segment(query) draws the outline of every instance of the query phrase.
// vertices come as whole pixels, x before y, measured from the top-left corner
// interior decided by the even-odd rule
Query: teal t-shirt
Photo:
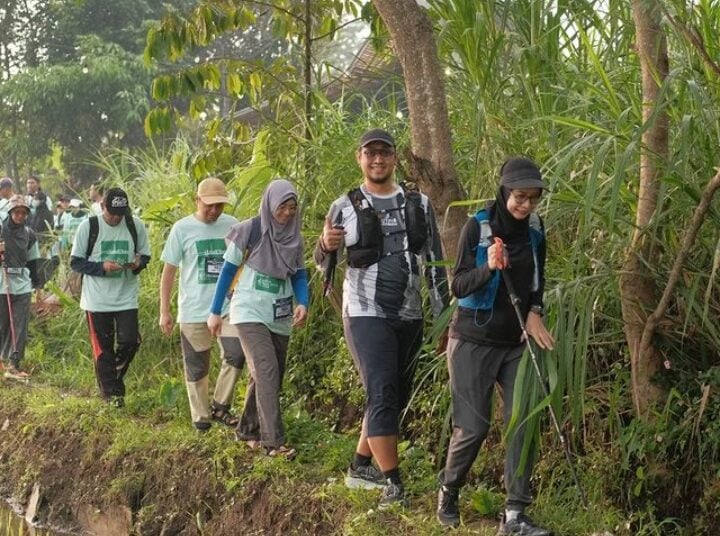
[[[170,232],[161,255],[161,261],[180,268],[180,275],[177,323],[204,323],[208,318],[216,284],[223,262],[223,255],[226,250],[225,237],[232,226],[238,222],[235,217],[223,213],[214,223],[203,223],[193,215],[185,217],[174,224]],[[223,314],[227,314],[227,302],[223,309]]]
[[[108,312],[138,309],[138,284],[137,277],[129,268],[99,276],[84,275],[83,280],[80,305],[83,310],[94,312]],[[95,262],[114,261],[120,264],[131,263],[134,257],[133,241],[124,219],[116,226],[111,226],[106,223],[103,217],[99,215],[98,220],[99,228],[98,237],[88,260]],[[71,256],[85,258],[88,243],[90,226],[89,219],[85,219],[78,227],[71,252]],[[139,218],[133,216],[137,233],[137,254],[150,256],[150,251],[146,228]]]
[[[32,291],[32,283],[30,277],[30,270],[26,267],[20,268],[7,268],[10,295],[19,295],[28,293]],[[27,257],[27,261],[32,261],[40,258],[40,253],[37,239],[32,246],[28,249]],[[7,288],[5,284],[5,270],[0,270],[0,294],[4,295],[7,294]]]
[[[282,335],[289,335],[291,331],[294,293],[290,278],[284,280],[265,275],[244,264],[241,274],[236,283],[230,305],[230,320],[231,324],[246,323],[262,323],[272,332]],[[243,252],[232,243],[228,245],[224,258],[229,262],[240,266],[243,259]]]

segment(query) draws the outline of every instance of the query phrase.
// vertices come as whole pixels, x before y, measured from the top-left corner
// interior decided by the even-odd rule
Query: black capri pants
[[[345,317],[343,321],[345,337],[366,394],[365,422],[367,437],[398,435],[400,412],[408,403],[412,390],[413,379],[417,364],[417,355],[422,343],[423,327],[423,320],[404,320],[373,317]]]

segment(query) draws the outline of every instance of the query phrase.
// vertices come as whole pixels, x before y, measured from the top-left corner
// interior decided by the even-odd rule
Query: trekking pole
[[[526,329],[526,325],[519,306],[520,300],[515,291],[514,286],[506,269],[508,268],[507,264],[503,262],[501,270],[511,303],[515,312],[525,340],[527,349],[530,355],[532,364],[540,383],[545,398],[549,398],[550,394],[549,390],[543,378],[537,357],[533,349],[530,341],[530,337]],[[559,438],[575,484],[579,492],[582,504],[585,509],[589,507],[585,493],[580,483],[568,444],[564,435],[560,427],[556,413],[551,403],[548,403],[548,408],[553,425]],[[495,238],[495,243],[502,245],[502,241],[498,238]]]

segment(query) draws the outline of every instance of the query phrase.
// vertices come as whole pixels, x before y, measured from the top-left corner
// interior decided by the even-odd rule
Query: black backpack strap
[[[362,201],[367,200],[359,187],[348,192],[347,196],[351,202],[354,208],[358,211],[362,209]]]
[[[93,216],[89,218],[89,233],[85,259],[89,259],[92,253],[92,251],[97,240],[99,232],[99,227],[98,216]]]
[[[259,215],[251,218],[251,227],[246,248],[248,254],[259,242],[261,238],[261,220]]]
[[[132,214],[128,211],[125,215],[125,220],[127,228],[131,235],[133,242],[133,250],[134,254],[137,254],[137,231],[134,220]]]

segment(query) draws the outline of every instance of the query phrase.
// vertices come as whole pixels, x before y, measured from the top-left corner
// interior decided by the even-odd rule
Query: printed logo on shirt
[[[254,286],[255,290],[266,292],[274,294],[278,294],[283,287],[284,289],[284,281],[276,278],[259,273],[255,273],[254,282]]]
[[[131,262],[130,245],[128,240],[108,240],[100,242],[100,259],[102,262],[107,261],[113,261],[122,265]],[[106,273],[104,277],[113,278],[123,278],[125,271],[123,270],[118,270],[118,271]]]
[[[196,241],[195,245],[197,257],[198,284],[215,284],[220,274],[224,260],[223,257],[226,247],[224,239],[205,239]]]
[[[397,217],[393,216],[389,214],[385,214],[381,219],[381,225],[384,227],[397,227],[399,224]]]

